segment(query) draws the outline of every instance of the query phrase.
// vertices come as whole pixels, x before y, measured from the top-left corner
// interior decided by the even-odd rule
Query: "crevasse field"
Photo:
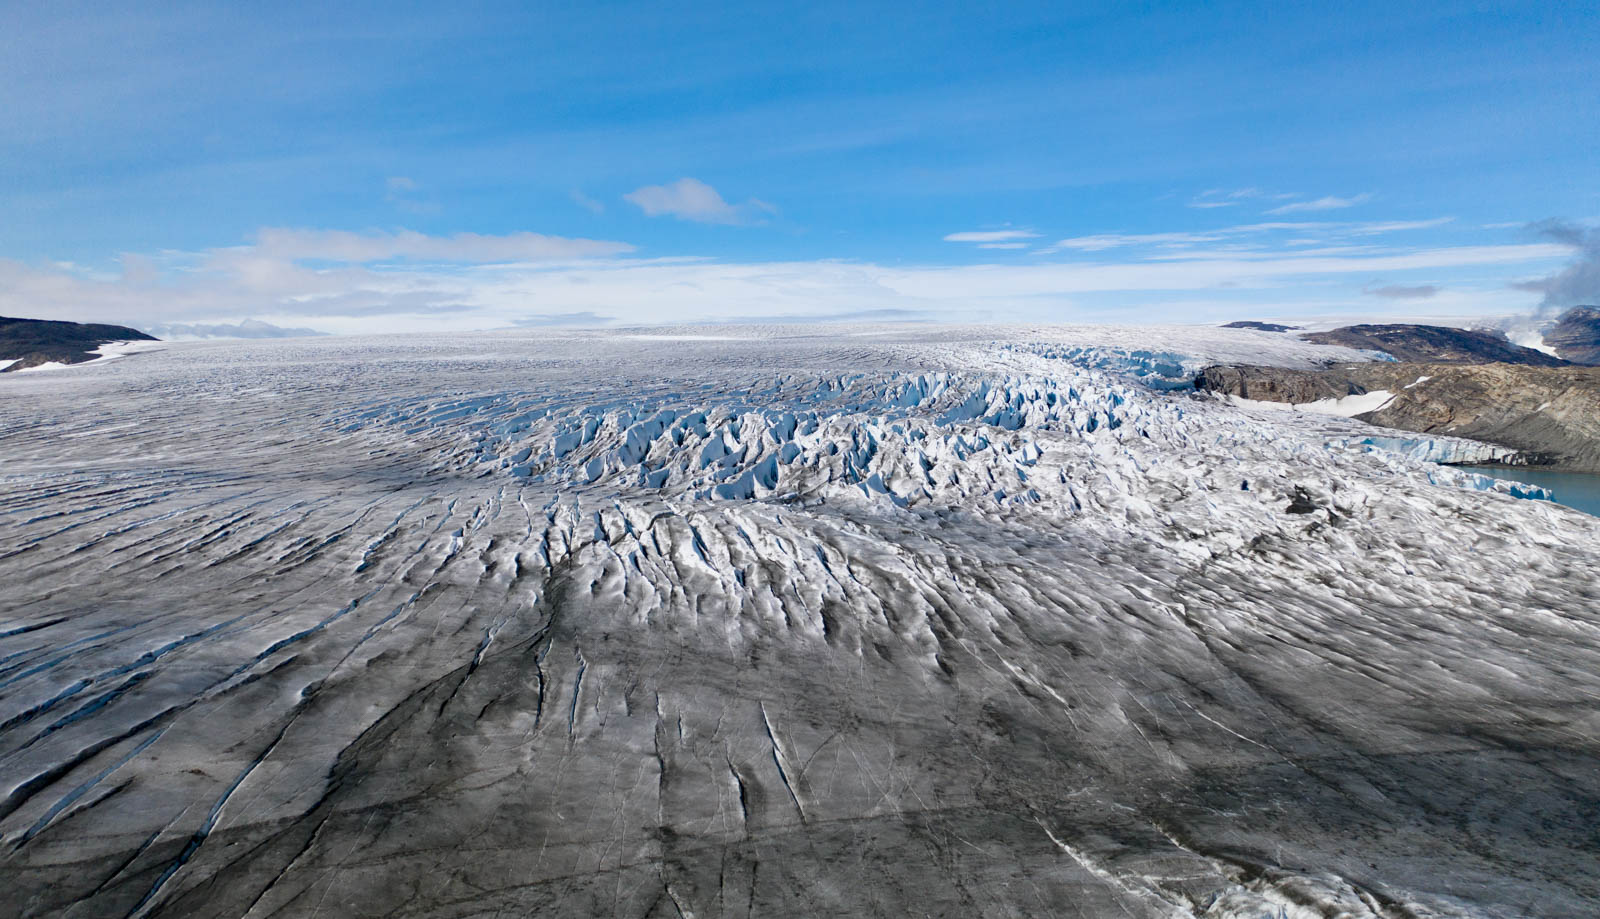
[[[1600,911],[1600,521],[1423,459],[1482,449],[1458,442],[1412,445],[1349,419],[1238,407],[1165,387],[1215,360],[1302,365],[1356,355],[1260,333],[1183,328],[941,328],[902,326],[499,334],[173,345],[102,364],[0,378],[0,915],[73,917],[672,916],[1579,917]]]

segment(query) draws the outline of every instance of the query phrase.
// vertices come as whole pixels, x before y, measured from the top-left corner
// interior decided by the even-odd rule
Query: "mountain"
[[[1363,324],[1322,332],[1306,333],[1300,337],[1306,341],[1384,352],[1401,362],[1461,363],[1469,364],[1498,362],[1539,366],[1559,366],[1568,362],[1537,350],[1513,344],[1500,332],[1411,324],[1395,324],[1379,325]]]
[[[164,339],[260,339],[323,336],[327,334],[313,329],[300,327],[290,328],[280,327],[256,319],[245,319],[235,324],[225,323],[162,323],[149,328]]]
[[[1554,326],[1544,333],[1544,343],[1555,350],[1560,357],[1575,363],[1590,365],[1600,365],[1600,306],[1579,306],[1568,310],[1559,317]]]
[[[1576,471],[1600,472],[1600,367],[1543,367],[1505,363],[1465,364],[1371,362],[1337,365],[1317,371],[1257,366],[1218,366],[1206,368],[1196,380],[1196,388],[1258,401],[1304,404],[1381,391],[1392,395],[1378,407],[1354,416],[1374,424],[1414,432],[1472,438],[1520,450],[1519,462],[1553,465]]]
[[[1240,329],[1246,329],[1271,332],[1284,332],[1298,330],[1300,327],[1250,320],[1243,320],[1225,323],[1221,328]]]
[[[70,364],[92,360],[99,356],[95,351],[107,343],[129,341],[156,341],[154,337],[138,330],[122,326],[0,317],[0,365],[0,372],[21,370],[51,362]]]

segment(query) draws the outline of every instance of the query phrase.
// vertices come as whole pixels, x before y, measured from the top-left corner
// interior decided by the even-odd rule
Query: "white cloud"
[[[1032,230],[971,231],[951,233],[943,237],[943,241],[952,242],[985,243],[994,243],[1036,238],[1040,235]]]
[[[1345,275],[1471,267],[1478,268],[1570,256],[1573,248],[1559,244],[1539,243],[1515,245],[1442,248],[1383,255],[1331,256],[1297,256],[1263,261],[1220,257],[1201,258],[1188,261],[995,266],[883,269],[878,282],[901,294],[949,300],[979,297],[1038,296],[1121,291],[1195,290],[1263,287]]]
[[[1372,196],[1370,193],[1363,193],[1347,198],[1328,196],[1313,200],[1292,202],[1266,211],[1266,213],[1276,215],[1330,210],[1348,208],[1362,204],[1370,200]]]
[[[739,205],[729,204],[712,186],[693,178],[686,177],[667,185],[644,186],[622,197],[637,206],[650,217],[669,215],[688,221],[724,224],[742,224],[752,222],[758,212],[775,213],[777,209],[771,204],[752,198]]]
[[[1204,234],[1190,233],[1114,234],[1102,234],[1064,239],[1040,251],[1049,253],[1067,249],[1085,251],[1101,251],[1114,248],[1143,245],[1184,245],[1201,242],[1214,242],[1222,239],[1227,230]]]
[[[1068,238],[1040,250],[1041,254],[1068,250],[1094,252],[1117,248],[1145,246],[1161,247],[1166,250],[1151,257],[1159,258],[1186,257],[1182,251],[1183,247],[1201,243],[1215,243],[1278,232],[1320,232],[1332,237],[1369,236],[1437,227],[1451,222],[1454,218],[1443,217],[1426,220],[1374,222],[1286,221],[1243,224],[1196,232],[1168,232],[1137,234],[1110,233]],[[1303,237],[1285,241],[1285,245],[1307,245],[1323,243],[1324,239]],[[1255,255],[1262,257],[1284,254],[1279,250],[1255,250]],[[1229,244],[1235,248],[1244,249],[1243,242]]]
[[[768,316],[807,316],[901,310],[948,318],[1070,319],[1087,315],[1114,316],[1118,308],[1149,321],[1189,318],[1178,308],[1151,305],[1184,300],[1237,303],[1242,311],[1260,303],[1316,303],[1319,309],[1367,309],[1383,299],[1361,294],[1361,285],[1378,276],[1395,285],[1451,283],[1463,271],[1496,288],[1472,308],[1498,304],[1506,312],[1525,308],[1534,295],[1505,288],[1503,279],[1545,275],[1571,257],[1573,246],[1555,243],[1375,251],[1346,247],[1303,253],[1291,250],[1163,252],[1175,258],[947,266],[905,266],[833,261],[734,263],[705,259],[621,258],[602,254],[626,246],[528,234],[491,237],[264,230],[259,245],[123,260],[123,273],[94,275],[0,259],[0,315],[142,324],[220,322],[252,317],[277,325],[341,332],[491,328],[540,314],[613,316],[621,324]],[[596,258],[534,258],[576,251]],[[1442,293],[1428,304],[1454,304]]]
[[[1210,189],[1202,192],[1190,201],[1186,206],[1198,209],[1210,209],[1237,206],[1245,199],[1263,197],[1263,192],[1255,187],[1232,190]]]
[[[978,244],[975,248],[982,249],[1007,250],[1027,249],[1029,244],[1021,242],[987,242]]]
[[[1354,235],[1374,235],[1386,233],[1432,228],[1444,225],[1453,221],[1454,217],[1443,217],[1426,220],[1376,222],[1360,223],[1348,225],[1344,232]]]
[[[1306,231],[1339,229],[1350,225],[1345,223],[1311,221],[1289,222],[1280,221],[1239,225],[1227,228],[1219,232],[1236,233],[1246,233],[1280,231]]]
[[[399,258],[472,263],[566,259],[616,255],[632,251],[634,246],[621,242],[561,237],[525,232],[497,236],[463,232],[452,236],[430,236],[413,231],[358,233],[345,231],[269,228],[260,231],[255,246],[217,252],[245,257],[296,261],[307,260],[360,263]]]

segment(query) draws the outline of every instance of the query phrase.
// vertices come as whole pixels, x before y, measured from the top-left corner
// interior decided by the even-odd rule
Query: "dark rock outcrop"
[[[1270,367],[1234,366],[1208,368],[1196,379],[1196,388],[1256,400],[1298,404],[1381,390],[1393,393],[1395,398],[1377,410],[1356,417],[1370,423],[1402,430],[1469,438],[1507,446],[1523,452],[1525,460],[1586,472],[1600,472],[1600,367],[1542,367],[1501,363],[1472,365],[1375,362],[1337,365],[1321,370],[1297,370]]]
[[[110,342],[129,341],[153,341],[158,339],[143,332],[123,326],[0,317],[0,361],[14,361],[0,372],[21,370],[51,362],[70,364],[94,359],[96,349]]]
[[[1566,361],[1537,350],[1517,345],[1509,341],[1502,332],[1409,324],[1355,325],[1324,332],[1307,333],[1301,336],[1305,341],[1385,352],[1400,362],[1426,362],[1448,364],[1506,363],[1545,367],[1562,366]]]
[[[1230,366],[1218,365],[1205,368],[1195,382],[1196,389],[1228,394],[1251,400],[1299,404],[1367,392],[1343,374],[1332,371],[1313,371],[1250,365]]]
[[[1224,324],[1222,328],[1229,328],[1248,329],[1271,332],[1284,332],[1297,330],[1301,327],[1250,320],[1242,320]]]
[[[1600,306],[1577,306],[1563,313],[1552,328],[1543,335],[1545,344],[1554,349],[1561,358],[1575,363],[1589,365],[1600,365]]]

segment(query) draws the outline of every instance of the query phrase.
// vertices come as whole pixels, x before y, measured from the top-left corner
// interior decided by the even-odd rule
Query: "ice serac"
[[[1589,915],[1600,902],[1600,719],[1600,522],[1420,458],[1355,420],[1252,409],[1139,382],[1177,368],[1277,359],[1311,368],[1327,349],[1257,330],[887,328],[836,331],[718,328],[715,342],[687,331],[489,335],[188,345],[37,379],[7,377],[0,405],[0,828],[0,915],[78,917],[987,915],[1384,917]]]

